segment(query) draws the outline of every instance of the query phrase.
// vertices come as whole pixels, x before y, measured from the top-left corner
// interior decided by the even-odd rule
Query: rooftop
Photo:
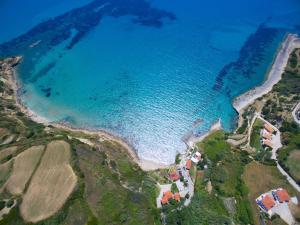
[[[265,122],[264,127],[268,132],[273,133],[274,133],[274,128],[273,130],[272,126],[267,123],[266,124]]]
[[[289,202],[291,198],[290,197],[288,193],[285,189],[278,189],[272,193],[276,194],[275,195],[275,198],[281,203],[285,202]]]
[[[191,160],[187,160],[186,165],[186,169],[188,169],[188,171],[191,167],[191,166],[192,161]]]
[[[270,195],[265,195],[261,201],[263,205],[264,205],[267,210],[268,211],[275,206],[276,203]]]

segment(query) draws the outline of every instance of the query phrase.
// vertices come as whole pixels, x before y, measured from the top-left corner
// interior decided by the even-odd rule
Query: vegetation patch
[[[224,158],[224,155],[230,151],[230,146],[225,140],[225,133],[222,131],[218,131],[207,137],[202,143],[201,141],[198,145],[200,149],[203,149],[208,158],[214,162],[217,162]]]
[[[118,148],[110,149],[109,147],[116,144],[106,145],[103,148],[101,152],[97,151],[93,151],[83,146],[79,146],[76,151],[78,155],[80,168],[84,174],[85,192],[85,196],[96,218],[97,224],[152,224],[159,224],[159,216],[156,208],[155,201],[156,194],[154,181],[129,160],[125,152]]]
[[[263,127],[263,121],[259,119],[256,119],[253,125],[251,134],[250,139],[250,146],[254,148],[259,152],[264,150],[260,140],[261,140],[261,130]]]

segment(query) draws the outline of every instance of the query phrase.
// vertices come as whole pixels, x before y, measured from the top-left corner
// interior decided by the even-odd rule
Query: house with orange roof
[[[270,218],[273,214],[273,212],[271,210],[276,204],[275,200],[274,200],[272,195],[268,193],[262,195],[256,199],[256,202],[261,210],[270,215],[269,216]]]
[[[269,140],[273,139],[272,138],[272,135],[271,134],[267,132],[263,132],[263,138]]]
[[[189,160],[187,160],[186,165],[186,169],[189,170],[191,169],[192,162],[189,158]]]
[[[271,142],[269,140],[265,139],[263,141],[263,145],[267,146],[268,147],[273,148],[273,146]]]
[[[271,219],[273,215],[277,215],[284,221],[288,224],[291,225],[295,224],[295,219],[291,211],[290,204],[298,205],[298,202],[296,197],[291,198],[286,190],[282,188],[277,188],[279,189],[272,190],[259,196],[256,200],[257,205],[258,205],[262,212],[265,212],[269,217]]]
[[[169,176],[170,180],[175,181],[179,180],[180,179],[180,175],[179,175],[178,171],[177,171],[175,166],[171,166],[173,167],[170,167],[169,172]]]
[[[173,199],[179,202],[180,200],[180,194],[179,193],[175,193],[173,198],[175,198]]]
[[[273,128],[270,124],[266,123],[264,125],[264,129],[270,133],[273,134],[275,130]]]
[[[280,189],[274,190],[273,189],[272,193],[275,199],[280,203],[289,202],[291,198],[290,197],[286,189],[278,188]]]
[[[176,181],[180,179],[180,177],[178,173],[176,172],[172,172],[174,173],[170,173],[169,176],[172,181]]]
[[[163,204],[167,204],[169,201],[169,200],[173,198],[173,193],[170,191],[166,191],[168,192],[164,192],[163,195],[162,199],[161,200],[162,205]]]

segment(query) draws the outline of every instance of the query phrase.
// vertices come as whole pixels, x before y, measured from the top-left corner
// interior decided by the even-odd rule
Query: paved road
[[[194,194],[194,184],[190,176],[188,171],[185,168],[186,162],[188,159],[187,155],[184,155],[182,160],[181,161],[180,166],[184,179],[188,181],[188,188],[187,186],[188,190],[189,198],[185,200],[184,205],[187,206],[191,203],[191,200]]]

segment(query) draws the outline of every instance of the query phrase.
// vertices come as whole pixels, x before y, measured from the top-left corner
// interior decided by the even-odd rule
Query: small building
[[[192,161],[191,160],[187,160],[186,165],[186,169],[189,170],[191,169]]]
[[[272,217],[273,214],[272,209],[276,204],[275,200],[273,199],[272,195],[271,195],[267,193],[262,195],[256,199],[256,203],[257,203],[260,209],[269,215],[269,217]]]
[[[200,152],[196,152],[191,159],[192,161],[193,162],[197,164],[201,159],[201,153]]]
[[[169,200],[173,198],[173,193],[170,191],[166,191],[168,192],[164,192],[163,195],[162,199],[161,200],[162,205],[163,204],[167,204],[169,201]]]
[[[266,123],[264,125],[264,129],[270,133],[273,134],[275,130],[273,128],[270,124]]]
[[[176,200],[178,203],[180,200],[180,194],[179,193],[175,193],[173,197],[175,201]]]
[[[170,173],[169,176],[172,181],[176,181],[180,179],[180,177],[178,173],[176,172],[172,172],[174,173]]]
[[[267,132],[263,132],[263,138],[269,140],[273,139],[272,138],[272,135],[271,134]]]
[[[263,145],[264,145],[268,147],[273,148],[273,147],[272,143],[268,140],[267,139],[263,139]]]
[[[273,196],[275,200],[276,200],[280,203],[289,202],[291,199],[287,191],[287,190],[280,188],[276,190],[273,190],[272,192]]]
[[[172,182],[179,180],[180,178],[180,176],[175,166],[174,166],[170,168],[169,171],[169,176],[170,180],[174,181]]]

